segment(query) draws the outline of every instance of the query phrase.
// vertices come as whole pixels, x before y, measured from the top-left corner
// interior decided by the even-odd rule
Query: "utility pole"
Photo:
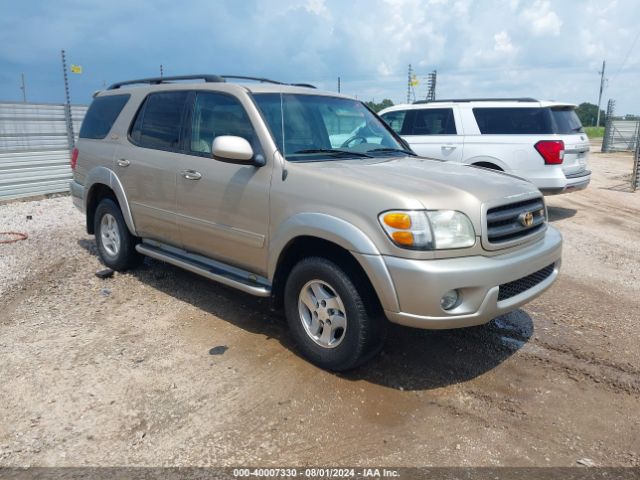
[[[73,129],[73,125],[71,111],[71,107],[69,87],[66,63],[66,58],[64,48],[61,52],[61,56],[63,72],[65,93],[65,116],[67,131],[67,137],[70,153],[73,149],[75,144],[75,138]]]
[[[338,93],[342,92],[341,91],[341,79],[338,75],[337,83],[338,89]]]
[[[24,74],[23,72],[21,75],[21,86],[20,88],[22,92],[23,98],[23,103],[26,103],[26,90]]]
[[[601,74],[601,79],[600,84],[598,101],[597,114],[597,119],[596,126],[598,127],[600,126],[599,121],[600,123],[600,108],[605,79],[604,74],[605,76],[605,68],[606,62],[607,61],[603,60],[602,69],[599,73]]]
[[[411,100],[412,74],[412,67],[410,63],[408,66],[407,88],[407,104],[409,104]]]

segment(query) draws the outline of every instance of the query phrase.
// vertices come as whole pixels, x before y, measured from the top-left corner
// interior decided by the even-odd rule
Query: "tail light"
[[[546,165],[557,165],[563,163],[564,155],[564,142],[561,140],[544,140],[536,143],[534,147],[543,158]]]
[[[79,152],[77,148],[74,148],[72,152],[71,161],[71,169],[74,170],[76,169],[78,156]]]

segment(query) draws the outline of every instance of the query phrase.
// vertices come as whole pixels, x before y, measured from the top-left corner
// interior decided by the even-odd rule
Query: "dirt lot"
[[[282,317],[269,311],[267,303],[150,259],[139,270],[101,281],[93,273],[101,267],[92,238],[83,231],[83,219],[67,197],[0,205],[0,230],[27,231],[29,240],[0,246],[0,466],[157,465],[354,465],[400,465],[575,466],[577,462],[616,466],[640,466],[640,193],[624,191],[631,169],[631,156],[593,153],[591,164],[596,176],[588,190],[548,199],[551,221],[565,236],[564,261],[560,278],[551,290],[524,308],[480,328],[432,332],[393,327],[383,355],[361,369],[342,376],[321,371],[295,355]]]

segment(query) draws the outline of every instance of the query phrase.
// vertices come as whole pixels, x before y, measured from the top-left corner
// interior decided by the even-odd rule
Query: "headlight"
[[[442,249],[461,248],[473,246],[475,242],[475,232],[471,223],[467,216],[463,213],[451,210],[439,210],[437,211],[428,211],[427,214],[430,220],[434,237],[435,249]]]
[[[388,211],[379,215],[379,220],[383,228],[391,240],[400,247],[421,250],[462,248],[472,246],[475,242],[475,232],[471,223],[467,216],[460,212],[449,210],[440,210],[436,211]]]

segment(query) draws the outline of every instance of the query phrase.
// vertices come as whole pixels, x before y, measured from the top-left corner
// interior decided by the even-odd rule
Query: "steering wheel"
[[[350,147],[353,142],[354,144],[354,145],[358,145],[363,144],[368,142],[367,138],[361,135],[357,134],[356,134],[345,141],[341,146],[341,148],[348,148]]]

